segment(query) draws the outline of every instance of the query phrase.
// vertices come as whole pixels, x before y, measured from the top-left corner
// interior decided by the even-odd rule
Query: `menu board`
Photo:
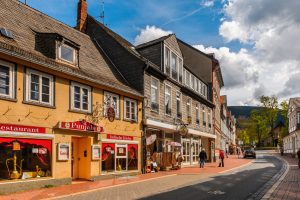
[[[60,161],[68,161],[70,157],[70,144],[63,143],[59,143],[58,146],[58,155],[57,159]]]
[[[101,150],[100,145],[92,145],[92,160],[100,160]]]

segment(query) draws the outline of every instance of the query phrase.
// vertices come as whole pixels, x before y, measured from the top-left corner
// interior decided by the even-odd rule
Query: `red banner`
[[[60,122],[59,124],[59,128],[64,129],[73,130],[82,131],[86,131],[91,132],[100,133],[104,131],[104,128],[85,121],[77,121],[75,122]]]
[[[44,134],[46,133],[46,129],[43,127],[26,126],[20,125],[4,124],[0,124],[0,131],[17,132],[35,133],[40,133]]]
[[[107,139],[120,140],[133,140],[133,137],[132,136],[118,135],[111,134],[107,134]]]

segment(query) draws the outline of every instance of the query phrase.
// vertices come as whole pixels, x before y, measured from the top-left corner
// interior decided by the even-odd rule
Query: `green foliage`
[[[250,141],[249,136],[247,132],[248,131],[244,129],[240,131],[239,131],[237,135],[238,138],[243,141],[244,144],[250,144]]]
[[[289,121],[287,116],[288,112],[288,106],[289,106],[287,101],[286,100],[284,101],[280,104],[281,107],[280,114],[284,119],[284,129],[283,131],[280,140],[281,138],[280,142],[282,143],[282,138],[283,138],[288,135],[288,125],[289,125],[288,123]]]
[[[256,134],[254,134],[255,136],[256,142],[258,147],[260,147],[263,139],[267,137],[270,130],[270,128],[268,128],[266,118],[264,115],[265,115],[264,110],[261,109],[257,110],[256,109],[251,112],[251,116],[250,117],[253,122],[253,123],[250,129]]]
[[[44,188],[50,188],[54,187],[54,185],[48,184],[49,185],[44,185],[43,189]]]

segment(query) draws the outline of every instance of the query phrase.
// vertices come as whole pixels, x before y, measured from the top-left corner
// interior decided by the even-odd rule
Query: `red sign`
[[[43,127],[26,126],[17,125],[7,124],[0,124],[0,131],[16,132],[20,132],[35,133],[44,133],[42,134],[46,133],[46,129]]]
[[[107,134],[107,139],[122,140],[133,140],[133,137],[132,136],[118,135],[111,134]]]
[[[104,128],[85,121],[77,121],[75,122],[60,122],[59,124],[59,128],[64,129],[75,130],[79,131],[83,131],[94,132],[99,133],[104,131]]]

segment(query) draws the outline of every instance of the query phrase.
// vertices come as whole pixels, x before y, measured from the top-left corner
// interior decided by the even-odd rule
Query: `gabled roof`
[[[290,106],[292,102],[296,107],[300,107],[300,97],[293,97],[295,98],[290,98],[289,103]]]
[[[0,27],[4,27],[9,29],[13,32],[14,36],[13,40],[0,36],[0,52],[10,52],[23,59],[39,64],[48,68],[54,70],[92,82],[109,88],[113,88],[142,97],[140,93],[128,86],[123,76],[116,70],[112,64],[99,49],[89,36],[48,16],[16,0],[0,0]],[[79,67],[71,66],[60,62],[55,59],[48,57],[36,49],[36,32],[42,33],[57,34],[75,43],[80,47],[79,52]]]
[[[170,35],[163,36],[154,40],[152,40],[150,41],[136,46],[136,49],[140,49],[146,47],[148,47],[161,42],[174,35],[176,34],[168,34]]]

